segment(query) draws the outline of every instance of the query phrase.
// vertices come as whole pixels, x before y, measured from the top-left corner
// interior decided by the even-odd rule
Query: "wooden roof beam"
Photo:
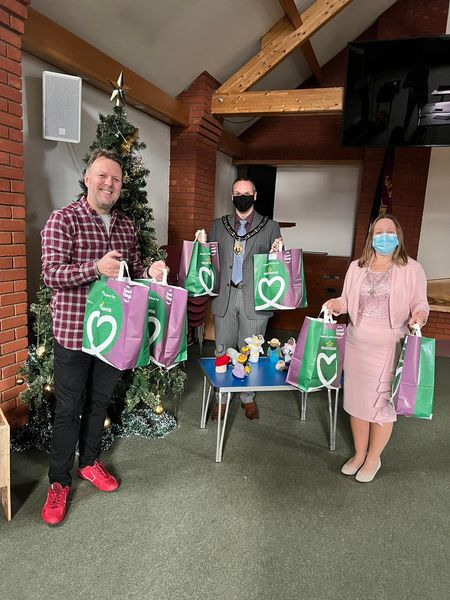
[[[222,130],[222,134],[218,144],[219,150],[233,157],[241,158],[245,158],[247,155],[247,144],[232,134],[225,130]]]
[[[291,32],[284,35],[281,39],[277,37],[274,41],[265,45],[256,56],[249,61],[230,78],[217,90],[216,94],[243,92],[249,89],[265,76],[289,55],[293,50],[301,45],[354,0],[315,0],[317,1],[301,14],[303,25]]]
[[[272,43],[278,41],[284,37],[287,33],[291,33],[295,29],[289,19],[285,16],[286,17],[282,17],[268,32],[267,31],[261,39],[261,48],[264,48],[267,44]]]
[[[261,91],[240,93],[214,94],[212,100],[211,110],[214,115],[223,117],[230,116],[273,116],[301,114],[330,114],[342,112],[343,98],[343,88],[339,87],[329,88],[285,90],[269,91]]]
[[[301,49],[307,63],[319,83],[321,83],[323,79],[323,74],[310,40],[307,40],[302,44]],[[294,0],[279,0],[280,3],[284,11],[286,16],[292,24],[295,29],[299,29],[303,24],[302,19]]]
[[[131,88],[126,97],[127,103],[166,123],[185,127],[189,126],[189,109],[186,104],[173,97],[96,48],[31,8],[28,8],[28,18],[25,24],[25,30],[22,40],[22,46],[23,50],[43,60],[68,73],[79,76],[98,89],[111,93],[112,90],[108,80],[116,81],[119,74],[123,70],[125,84]]]

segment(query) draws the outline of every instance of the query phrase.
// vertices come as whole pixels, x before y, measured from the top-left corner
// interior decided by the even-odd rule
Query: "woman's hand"
[[[335,316],[339,315],[341,311],[340,301],[337,299],[330,299],[323,304],[323,308],[327,309]]]
[[[411,328],[416,324],[420,327],[422,328],[426,324],[427,320],[427,315],[425,311],[416,311],[411,317],[407,325]]]

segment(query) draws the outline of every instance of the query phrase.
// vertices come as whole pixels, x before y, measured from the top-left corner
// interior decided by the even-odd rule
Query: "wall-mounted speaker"
[[[43,71],[43,136],[45,139],[62,141],[76,143],[80,143],[81,103],[81,96],[82,78],[48,71]]]

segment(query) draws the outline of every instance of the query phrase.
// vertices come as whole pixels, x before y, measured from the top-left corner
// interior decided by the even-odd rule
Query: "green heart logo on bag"
[[[214,271],[212,267],[210,268],[202,266],[199,270],[198,274],[199,282],[203,289],[208,295],[212,295],[215,283]],[[200,292],[200,294],[194,294],[194,296],[203,295],[203,292]]]
[[[152,316],[148,317],[149,329],[149,346],[151,346],[154,342],[159,341],[158,339],[160,335],[162,330],[161,323],[158,318]]]
[[[318,377],[322,384],[327,387],[330,387],[331,383],[336,379],[337,375],[337,367],[338,363],[337,358],[337,353],[330,355],[320,352],[317,357],[317,371]]]
[[[101,316],[100,311],[93,311],[88,317],[86,327],[87,335],[89,340],[90,348],[97,353],[100,354],[105,351],[107,352],[113,345],[118,329],[117,322],[114,317],[107,315]],[[105,323],[109,325],[109,335],[104,334],[108,329],[108,328],[102,327]],[[96,329],[94,333],[94,322],[96,319]],[[98,340],[104,340],[100,342],[100,344]]]
[[[161,341],[166,325],[166,311],[164,306],[164,302],[160,295],[155,292],[154,290],[150,289],[149,292],[148,318],[149,330],[149,346],[152,348]]]
[[[277,302],[283,295],[286,288],[286,285],[282,277],[277,275],[270,279],[263,277],[258,283],[258,294],[262,304],[257,304],[261,308],[279,308]],[[264,286],[266,289],[266,294],[263,290]]]
[[[84,320],[82,347],[94,354],[103,356],[109,352],[115,345],[119,337],[122,325],[123,315],[122,303],[120,297],[113,291],[109,288],[106,289],[104,280],[100,280],[91,285],[86,305]]]
[[[284,309],[284,307],[278,303],[284,296],[288,289],[289,279],[289,274],[283,263],[277,260],[267,261],[265,257],[264,273],[263,277],[260,277],[257,284],[257,288],[255,296],[255,306],[259,310]],[[259,257],[255,255],[255,260]]]

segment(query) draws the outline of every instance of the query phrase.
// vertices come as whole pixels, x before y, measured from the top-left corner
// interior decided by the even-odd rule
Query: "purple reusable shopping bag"
[[[82,350],[87,353],[95,356],[120,370],[131,369],[135,367],[140,353],[141,347],[147,336],[146,326],[148,298],[148,291],[146,286],[130,279],[126,263],[121,261],[118,279],[103,277],[91,284],[86,302],[84,320]]]
[[[406,335],[395,373],[392,388],[392,399],[397,415],[410,416],[425,419],[431,419],[433,414],[435,355],[435,339],[422,337],[420,328],[416,326],[412,335]]]
[[[159,366],[169,369],[175,366],[180,362],[186,360],[187,356],[187,304],[188,294],[185,289],[167,284],[167,270],[161,283],[150,280],[142,280],[148,288],[148,332],[149,336],[147,349],[143,347],[137,366],[143,366],[150,361]]]

